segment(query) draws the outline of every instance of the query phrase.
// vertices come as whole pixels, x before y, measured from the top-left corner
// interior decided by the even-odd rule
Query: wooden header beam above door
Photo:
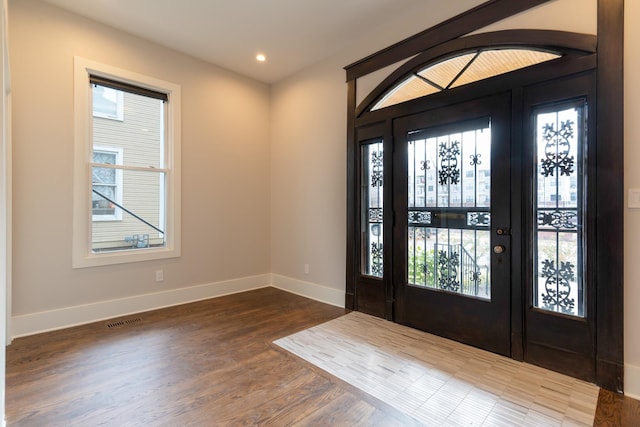
[[[384,49],[345,67],[347,74],[347,81],[353,80],[416,54],[440,44],[464,35],[511,16],[552,0],[490,0],[478,6]]]

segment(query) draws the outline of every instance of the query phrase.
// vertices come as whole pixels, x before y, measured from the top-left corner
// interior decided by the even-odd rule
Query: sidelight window
[[[383,167],[384,163],[383,140],[373,140],[361,146],[362,170],[361,182],[362,186],[362,195],[363,217],[361,222],[363,226],[362,251],[363,256],[362,273],[370,276],[383,277],[383,209],[384,175]]]
[[[585,298],[583,269],[584,257],[584,189],[586,172],[584,168],[584,154],[586,147],[586,102],[580,101],[574,103],[536,109],[534,113],[536,136],[536,169],[537,173],[536,188],[537,201],[534,208],[535,227],[534,236],[535,247],[534,276],[534,307],[542,309],[577,316],[584,316]]]

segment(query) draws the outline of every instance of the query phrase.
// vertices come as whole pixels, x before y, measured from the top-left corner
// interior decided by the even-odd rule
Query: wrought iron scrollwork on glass
[[[375,168],[381,168],[383,165],[383,153],[380,151],[373,151],[371,154],[371,165]]]
[[[570,297],[571,293],[571,283],[576,280],[575,273],[575,266],[570,262],[560,262],[559,268],[557,268],[554,261],[547,259],[542,261],[542,269],[541,276],[546,279],[545,284],[545,292],[542,296],[542,300],[546,308],[550,310],[558,310],[564,313],[573,313],[575,304],[575,299]]]
[[[361,145],[362,171],[362,189],[361,210],[362,214],[363,228],[366,232],[362,234],[361,249],[363,253],[361,271],[365,275],[383,277],[383,258],[382,251],[384,236],[384,156],[382,140],[376,140]]]
[[[491,223],[491,214],[488,212],[467,212],[467,225],[470,226],[488,227]]]
[[[383,209],[381,208],[370,208],[369,211],[369,222],[372,223],[381,223],[383,220]]]
[[[383,243],[371,243],[371,255],[372,259],[371,268],[372,274],[376,276],[382,276],[383,270]]]
[[[482,162],[480,160],[481,154],[475,154],[469,156],[471,160],[470,165],[473,166],[477,166],[482,164]]]
[[[538,227],[549,227],[557,229],[575,230],[577,226],[577,210],[548,210],[538,209]]]
[[[421,271],[424,275],[428,275],[429,273],[429,267],[427,263],[425,262],[424,262],[419,265]]]
[[[460,264],[459,255],[457,252],[447,253],[446,251],[440,250],[438,253],[438,285],[441,289],[453,292],[458,292],[460,288],[460,283],[458,273],[458,268]]]
[[[573,126],[575,122],[567,120],[560,123],[560,127],[557,131],[553,123],[544,124],[542,138],[546,142],[545,149],[545,157],[541,163],[541,172],[544,177],[553,176],[556,169],[559,169],[559,175],[570,176],[574,171],[574,165],[575,161],[574,156],[570,156],[570,140],[573,138],[574,132]]]
[[[382,171],[380,171],[374,170],[373,172],[372,170],[371,182],[371,186],[374,187],[381,187],[383,184],[383,176]]]
[[[439,184],[443,186],[449,184],[455,185],[459,183],[460,179],[460,170],[458,164],[458,157],[460,153],[459,141],[453,141],[448,144],[444,142],[441,143],[439,149],[440,165],[440,169],[438,172]]]
[[[536,207],[533,218],[535,230],[534,255],[534,306],[541,309],[576,316],[585,316],[586,289],[583,267],[585,263],[584,241],[585,237],[584,206],[586,193],[584,177],[586,173],[585,151],[587,134],[585,118],[587,105],[583,99],[558,105],[553,109],[543,105],[534,115],[537,131],[536,140],[537,176],[535,182]]]
[[[475,271],[470,271],[469,274],[469,280],[475,284],[476,285],[481,281],[482,273],[481,271],[477,270]]]
[[[408,222],[411,224],[425,224],[429,225],[432,221],[432,212],[428,211],[412,211],[414,210],[408,212]]]
[[[383,174],[382,170],[383,164],[383,153],[379,151],[375,151],[371,153],[371,169],[372,167],[371,176],[371,187],[381,187],[383,184]]]

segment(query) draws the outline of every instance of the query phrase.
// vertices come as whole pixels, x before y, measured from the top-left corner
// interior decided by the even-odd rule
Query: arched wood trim
[[[369,93],[356,109],[356,117],[360,117],[364,113],[370,110],[376,102],[392,88],[400,83],[406,78],[422,69],[429,64],[463,52],[481,48],[486,49],[505,47],[522,47],[553,51],[567,55],[585,55],[595,53],[597,44],[597,37],[592,35],[550,30],[506,30],[484,33],[458,38],[425,51],[401,66],[384,79],[373,91]]]
[[[356,79],[443,43],[485,27],[496,22],[553,0],[489,0],[473,8],[406,39],[399,42],[345,67],[347,77],[347,81]]]

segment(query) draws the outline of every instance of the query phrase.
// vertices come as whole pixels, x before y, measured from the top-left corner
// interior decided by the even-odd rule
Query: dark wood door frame
[[[624,368],[623,299],[624,285],[623,269],[624,233],[624,190],[622,185],[624,178],[623,168],[624,156],[623,50],[624,28],[624,0],[598,0],[598,55],[597,88],[598,97],[597,138],[607,144],[599,144],[596,155],[598,159],[596,184],[598,188],[606,188],[606,191],[598,191],[596,216],[597,220],[596,240],[597,250],[596,281],[597,285],[596,330],[597,341],[596,356],[596,372],[598,385],[606,389],[619,392],[623,392]]]
[[[598,0],[597,69],[597,139],[606,142],[597,145],[596,188],[605,190],[596,191],[596,213],[597,223],[594,273],[596,286],[596,383],[603,388],[619,392],[623,390],[624,357],[623,346],[623,257],[623,213],[624,207],[623,178],[623,70],[624,0]],[[356,230],[357,199],[355,195],[356,175],[356,125],[358,109],[356,98],[356,80],[360,77],[491,24],[505,18],[542,4],[551,0],[490,0],[470,10],[346,67],[348,93],[347,174],[348,195],[347,202],[347,254],[346,307],[356,309],[355,284],[358,273]],[[512,327],[522,326],[522,319],[515,315],[512,320]],[[385,317],[391,318],[389,301],[386,301]],[[511,356],[519,358],[515,350]],[[523,298],[514,291],[514,297]]]

